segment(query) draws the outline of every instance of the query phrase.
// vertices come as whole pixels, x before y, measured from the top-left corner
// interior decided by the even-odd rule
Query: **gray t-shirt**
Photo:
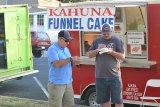
[[[115,77],[119,77],[121,75],[120,68],[120,62],[114,57],[113,56],[106,53],[102,53],[104,54],[97,54],[95,63],[96,77],[97,78]],[[98,44],[106,44],[107,49],[108,48],[112,48],[115,51],[123,54],[124,52],[123,43],[121,39],[115,36],[113,36],[108,40],[104,39],[103,37],[99,37],[94,40],[90,48],[88,49],[90,50],[94,50],[98,48]]]

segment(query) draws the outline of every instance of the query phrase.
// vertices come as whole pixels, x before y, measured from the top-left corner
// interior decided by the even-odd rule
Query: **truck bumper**
[[[37,73],[40,71],[38,70],[28,70],[24,72],[23,72],[13,75],[2,78],[0,78],[0,82],[7,80],[8,80],[20,77],[32,74]]]

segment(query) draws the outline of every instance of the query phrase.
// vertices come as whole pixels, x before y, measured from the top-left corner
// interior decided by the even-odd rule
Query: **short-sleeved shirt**
[[[97,54],[96,57],[95,66],[96,74],[96,78],[100,78],[113,77],[119,77],[121,75],[120,68],[120,60],[119,62],[116,58],[109,54],[105,53],[101,54]],[[94,50],[98,48],[98,44],[106,44],[107,49],[108,48],[112,48],[114,51],[124,54],[124,52],[123,43],[121,39],[115,36],[111,36],[110,40],[109,38],[108,40],[101,36],[101,37],[96,38],[93,42],[90,48],[89,47],[89,51],[92,50]]]
[[[52,45],[48,50],[48,54],[49,70],[49,82],[56,84],[68,84],[72,83],[72,70],[71,63],[69,63],[65,65],[60,67],[56,67],[52,64],[54,61],[61,60],[71,57],[69,50],[67,47],[63,48],[62,48],[56,43]]]

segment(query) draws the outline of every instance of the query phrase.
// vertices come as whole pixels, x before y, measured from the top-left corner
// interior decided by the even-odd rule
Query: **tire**
[[[99,104],[97,104],[96,99],[96,92],[95,88],[90,88],[87,92],[85,96],[85,104],[90,106],[93,107],[103,107]]]
[[[37,57],[38,58],[42,56],[42,52],[40,50],[36,50],[32,52],[34,57]]]

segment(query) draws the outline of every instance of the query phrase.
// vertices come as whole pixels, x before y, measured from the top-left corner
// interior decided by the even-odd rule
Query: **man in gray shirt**
[[[96,81],[96,85],[97,103],[98,103],[104,106],[102,107],[111,107],[111,102],[114,103],[115,105],[115,107],[123,107],[122,92],[122,84],[120,66],[120,61],[124,60],[125,56],[124,54],[124,50],[123,43],[121,39],[115,36],[112,36],[112,31],[109,25],[108,24],[104,24],[101,31],[102,35],[101,37],[95,39],[89,49],[88,56],[89,58],[96,57],[95,63],[95,67],[96,75],[95,73]],[[111,98],[111,101],[110,100]]]

